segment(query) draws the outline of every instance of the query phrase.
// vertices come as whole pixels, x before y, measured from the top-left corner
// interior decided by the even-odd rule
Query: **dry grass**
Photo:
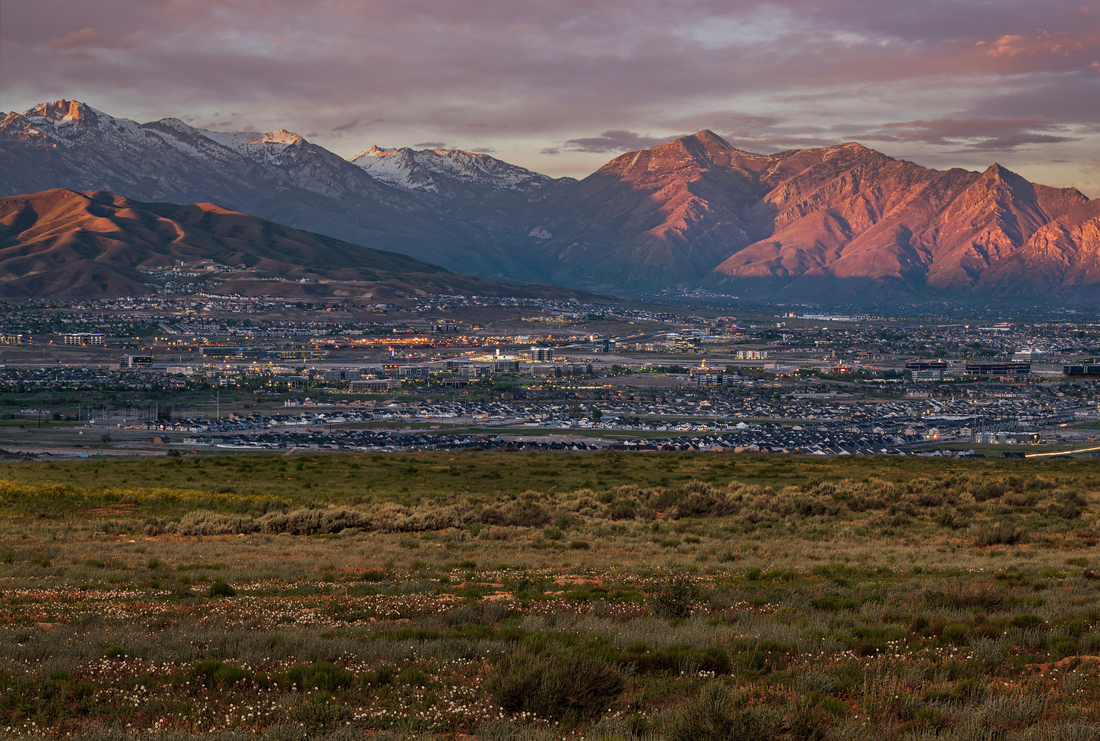
[[[1100,711],[1100,625],[1097,466],[1090,461],[1054,465],[707,456],[477,455],[399,455],[182,461],[89,461],[0,467],[0,726],[19,736],[125,737],[120,726],[191,737],[349,738],[369,732],[410,739],[474,733],[480,738],[604,737],[670,739],[740,726],[768,739],[1097,738]],[[608,678],[583,712],[551,701],[582,672]],[[490,678],[516,677],[523,666],[530,695],[549,699],[539,707],[502,703]],[[227,484],[205,471],[247,476],[247,490],[218,491]],[[331,482],[304,489],[288,478],[301,475]]]

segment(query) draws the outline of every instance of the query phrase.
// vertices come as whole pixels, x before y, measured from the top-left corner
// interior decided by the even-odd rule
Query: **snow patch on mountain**
[[[253,132],[217,132],[200,129],[198,131],[208,138],[262,164],[274,164],[280,160],[283,153],[290,147],[303,143],[304,139],[298,135],[283,129],[269,133]]]
[[[438,192],[449,187],[465,185],[483,185],[498,189],[523,190],[540,187],[550,180],[548,177],[502,161],[488,155],[457,150],[437,149],[414,150],[410,148],[385,149],[376,145],[352,157],[349,161],[369,173],[372,177],[407,191],[419,191]]]

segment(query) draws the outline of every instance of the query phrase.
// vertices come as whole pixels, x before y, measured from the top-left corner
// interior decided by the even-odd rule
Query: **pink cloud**
[[[1076,0],[999,0],[996,11],[976,0],[915,4],[908,0],[746,0],[584,0],[489,2],[482,0],[216,0],[50,0],[5,0],[0,39],[0,89],[5,105],[21,110],[48,99],[78,98],[111,113],[141,120],[183,115],[227,129],[319,131],[318,142],[350,156],[375,140],[391,145],[444,140],[464,149],[491,148],[528,166],[577,175],[597,168],[609,154],[706,127],[744,148],[768,151],[870,137],[892,153],[917,152],[932,157],[989,145],[1021,152],[1073,147],[1078,160],[1100,156],[1096,50],[1099,46],[1095,9]],[[235,110],[236,118],[213,112]]]

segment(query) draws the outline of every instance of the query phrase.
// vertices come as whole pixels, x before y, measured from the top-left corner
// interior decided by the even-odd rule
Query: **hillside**
[[[108,297],[151,294],[170,283],[212,293],[232,293],[248,295],[387,297],[431,293],[475,293],[481,295],[572,295],[577,292],[541,286],[511,286],[456,275],[444,269],[403,255],[366,248],[284,226],[207,203],[182,206],[162,203],[142,203],[100,191],[51,190],[29,195],[0,198],[0,298],[73,297]]]
[[[549,178],[483,154],[459,151],[368,148],[348,161],[288,131],[225,133],[193,128],[173,118],[140,125],[67,100],[8,115],[0,123],[0,196],[50,189],[107,191],[140,201],[209,202],[371,248],[401,253],[451,270],[496,279],[530,281],[624,294],[697,287],[742,298],[847,303],[941,299],[1006,303],[1045,301],[1094,304],[1100,296],[1100,218],[1096,205],[1075,189],[1036,185],[995,163],[982,172],[928,169],[854,143],[766,154],[742,152],[709,130],[617,157],[584,180]],[[321,261],[314,268],[341,269]]]

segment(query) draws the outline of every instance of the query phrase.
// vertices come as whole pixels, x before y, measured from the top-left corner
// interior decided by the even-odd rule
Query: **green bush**
[[[198,662],[185,671],[183,675],[186,679],[200,683],[208,687],[231,687],[241,682],[256,679],[255,675],[245,669],[234,664],[227,663],[218,659],[210,658]]]
[[[712,681],[704,687],[701,693],[692,699],[667,721],[664,734],[667,741],[767,741],[770,737],[756,713],[749,709],[745,698],[735,697],[725,685]]]
[[[667,619],[686,618],[691,615],[701,596],[701,591],[686,574],[681,574],[672,577],[661,584],[653,597],[653,610],[659,617]]]
[[[362,675],[362,680],[365,684],[382,686],[393,684],[396,678],[396,673],[392,667],[382,666],[375,670]]]
[[[1026,541],[1026,533],[1022,529],[1007,523],[998,523],[979,530],[976,537],[976,544],[981,546],[1004,545],[1010,545]]]
[[[425,686],[428,682],[427,676],[421,669],[414,667],[405,667],[397,676],[396,680],[398,684],[413,686]]]
[[[816,609],[829,612],[844,611],[858,611],[861,605],[859,600],[834,596],[824,596],[810,599],[810,605]]]
[[[609,704],[624,688],[624,680],[619,671],[605,662],[585,655],[552,656],[525,654],[507,655],[495,666],[487,684],[487,689],[494,702],[508,712],[528,712],[547,719],[584,719],[605,710]]]
[[[346,722],[351,716],[351,710],[346,706],[333,702],[331,697],[325,691],[313,696],[306,702],[293,708],[288,715],[289,720],[299,723],[311,731],[320,728],[332,728],[338,724]]]
[[[217,578],[211,584],[208,590],[207,596],[212,598],[217,597],[232,597],[236,595],[236,590],[221,578]]]
[[[969,626],[964,623],[953,623],[945,626],[942,631],[941,635],[943,640],[955,643],[965,643],[969,636],[970,630]]]
[[[333,692],[341,688],[349,687],[354,679],[354,675],[349,671],[327,662],[321,662],[315,664],[291,667],[287,673],[287,680],[296,685],[300,689],[314,688]]]

